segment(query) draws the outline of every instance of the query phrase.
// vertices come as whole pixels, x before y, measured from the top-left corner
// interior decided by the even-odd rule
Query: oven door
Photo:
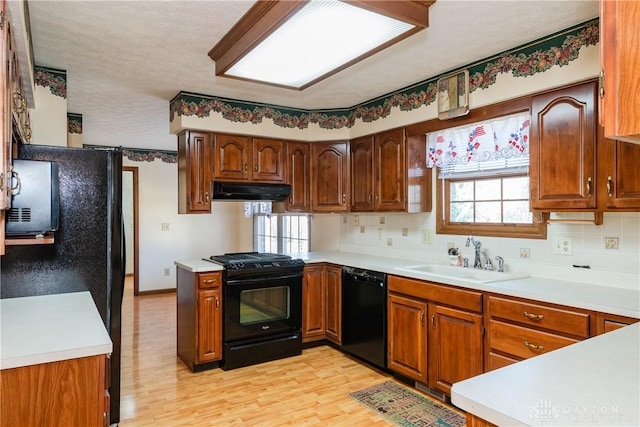
[[[224,341],[228,342],[258,338],[290,332],[300,331],[302,314],[302,272],[296,273],[246,278],[228,278],[224,285]]]

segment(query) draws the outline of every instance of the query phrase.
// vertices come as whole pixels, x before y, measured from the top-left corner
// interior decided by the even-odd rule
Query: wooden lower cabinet
[[[222,277],[220,272],[195,273],[179,267],[177,271],[177,353],[181,360],[193,371],[206,367],[208,363],[222,360]]]
[[[99,355],[2,370],[0,386],[3,397],[0,401],[0,426],[100,426],[109,425],[109,399],[106,369],[108,362],[108,355]]]
[[[305,267],[303,279],[303,304],[302,335],[304,343],[320,340],[327,339],[337,344],[341,344],[341,313],[342,309],[341,267],[327,264],[317,264]]]
[[[450,395],[453,383],[481,374],[483,370],[482,343],[482,335],[483,319],[482,314],[469,312],[435,304],[429,304],[429,324],[428,381],[430,386]]]
[[[483,332],[482,298],[481,293],[419,280],[389,276],[388,317],[388,367],[398,373],[426,384],[430,387],[449,394],[453,383],[475,376],[483,372]]]
[[[427,345],[426,320],[428,306],[426,302],[416,299],[400,295],[388,294],[388,368],[398,373],[423,383],[427,383]]]
[[[623,316],[604,313],[596,313],[596,334],[601,334],[613,331],[629,325],[640,321],[640,319],[629,317]]]

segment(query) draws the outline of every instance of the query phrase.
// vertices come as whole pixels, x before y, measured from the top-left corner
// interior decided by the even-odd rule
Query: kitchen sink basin
[[[484,270],[439,264],[421,264],[419,265],[412,265],[398,268],[398,270],[424,274],[425,277],[430,276],[434,276],[434,278],[447,278],[451,280],[459,279],[479,283],[488,283],[530,277],[525,274],[519,274],[500,272],[488,270]]]

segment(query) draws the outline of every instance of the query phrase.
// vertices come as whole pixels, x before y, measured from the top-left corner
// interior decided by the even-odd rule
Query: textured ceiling
[[[429,28],[303,91],[295,91],[216,77],[213,62],[206,54],[252,5],[253,1],[194,0],[136,1],[53,1],[31,0],[29,4],[35,65],[67,70],[68,112],[83,114],[83,143],[88,144],[176,150],[176,137],[169,134],[169,101],[181,90],[204,94],[306,109],[349,107],[579,23],[598,17],[598,2],[585,0],[524,1],[438,0],[431,6]]]

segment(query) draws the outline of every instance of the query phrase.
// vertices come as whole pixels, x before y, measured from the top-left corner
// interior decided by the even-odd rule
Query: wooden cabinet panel
[[[596,83],[593,81],[534,96],[531,107],[530,170],[531,208],[542,210],[584,209],[596,207],[596,158],[595,154],[596,120],[595,116],[596,90]]]
[[[341,267],[327,266],[325,270],[326,278],[326,337],[337,344],[341,344],[342,312],[342,271]]]
[[[187,131],[179,134],[178,139],[178,212],[182,214],[187,213],[211,213],[211,202],[210,193],[211,189],[212,165],[211,157],[212,153],[212,142],[210,134],[198,132]]]
[[[2,61],[2,67],[0,70],[0,75],[2,83],[0,86],[0,101],[1,105],[0,114],[2,114],[2,127],[0,131],[1,144],[0,149],[0,210],[11,208],[11,190],[12,144],[12,134],[11,107],[12,98],[11,95],[11,83],[12,65],[11,61],[12,49],[12,41],[10,29],[10,23],[6,16],[6,0],[0,1],[0,12],[6,25],[2,25],[1,34],[0,58]],[[4,223],[1,228],[0,234],[4,235]],[[3,253],[4,245],[0,247]]]
[[[481,292],[444,285],[421,280],[413,279],[390,275],[388,278],[388,288],[389,292],[395,292],[446,305],[452,305],[456,307],[471,311],[482,312],[482,294]]]
[[[0,389],[3,393],[3,397],[0,401],[0,426],[99,426],[108,425],[108,409],[105,405],[106,371],[106,354],[2,370]]]
[[[605,130],[605,135],[609,138],[630,141],[640,144],[640,100],[637,95],[640,91],[640,81],[637,77],[637,70],[640,59],[640,44],[638,35],[637,24],[640,20],[640,3],[636,1],[616,0],[600,0],[600,58],[603,75],[602,96],[600,112],[601,122]]]
[[[198,292],[198,300],[197,345],[197,363],[204,363],[222,359],[222,329],[221,290],[219,286],[218,288]]]
[[[198,287],[201,289],[212,288],[216,288],[221,286],[221,273],[217,272],[212,273],[198,273]]]
[[[309,212],[311,209],[310,193],[311,165],[311,155],[309,143],[295,142],[287,142],[287,166],[288,182],[291,186],[291,192],[290,196],[286,202],[286,211]]]
[[[254,138],[252,151],[253,153],[253,165],[252,180],[256,181],[277,182],[283,182],[285,177],[284,169],[285,165],[285,150],[284,141],[278,140],[259,138]]]
[[[250,138],[241,136],[216,134],[215,137],[215,159],[214,178],[223,180],[227,179],[232,180],[248,180],[250,176],[249,171],[249,163],[252,158]]]
[[[596,334],[600,334],[610,332],[640,321],[640,319],[629,317],[604,313],[596,313]]]
[[[312,210],[318,212],[343,212],[348,210],[348,203],[347,203],[349,179],[348,142],[330,142],[328,143],[315,143],[311,144],[312,157],[312,176],[311,180],[312,192]]]
[[[636,210],[640,209],[640,145],[619,141],[604,138],[602,128],[600,128],[598,142],[598,191],[599,205],[604,205],[601,210]]]
[[[350,169],[351,173],[350,180],[351,185],[350,200],[350,210],[353,212],[368,212],[373,211],[374,207],[373,197],[374,199],[374,182],[373,173],[374,163],[373,158],[374,154],[373,139],[371,136],[355,139],[350,142]]]
[[[392,294],[388,295],[388,368],[403,375],[421,382],[427,383],[427,333],[425,324],[427,315],[427,302]]]
[[[507,356],[489,351],[485,371],[489,371],[501,368],[512,364],[522,360],[513,356]]]
[[[578,340],[559,335],[533,329],[505,323],[491,319],[489,326],[489,341],[491,349],[526,359],[541,354],[578,342]]]
[[[585,338],[590,337],[590,328],[591,316],[589,312],[583,312],[551,307],[547,305],[538,304],[503,298],[494,296],[490,296],[488,300],[488,308],[492,318],[503,319],[512,322],[523,324],[525,326],[530,326]]]
[[[429,304],[429,329],[428,380],[431,387],[450,394],[453,383],[481,374],[483,370],[482,347],[482,315],[463,311],[434,304]]]
[[[403,128],[376,134],[374,143],[375,149],[375,190],[374,209],[377,211],[405,211],[407,202],[406,193],[407,189],[406,182],[405,135]]]
[[[324,271],[324,266],[312,266],[305,267],[303,275],[303,297],[302,334],[303,342],[306,342],[324,339],[326,331],[326,283]]]

